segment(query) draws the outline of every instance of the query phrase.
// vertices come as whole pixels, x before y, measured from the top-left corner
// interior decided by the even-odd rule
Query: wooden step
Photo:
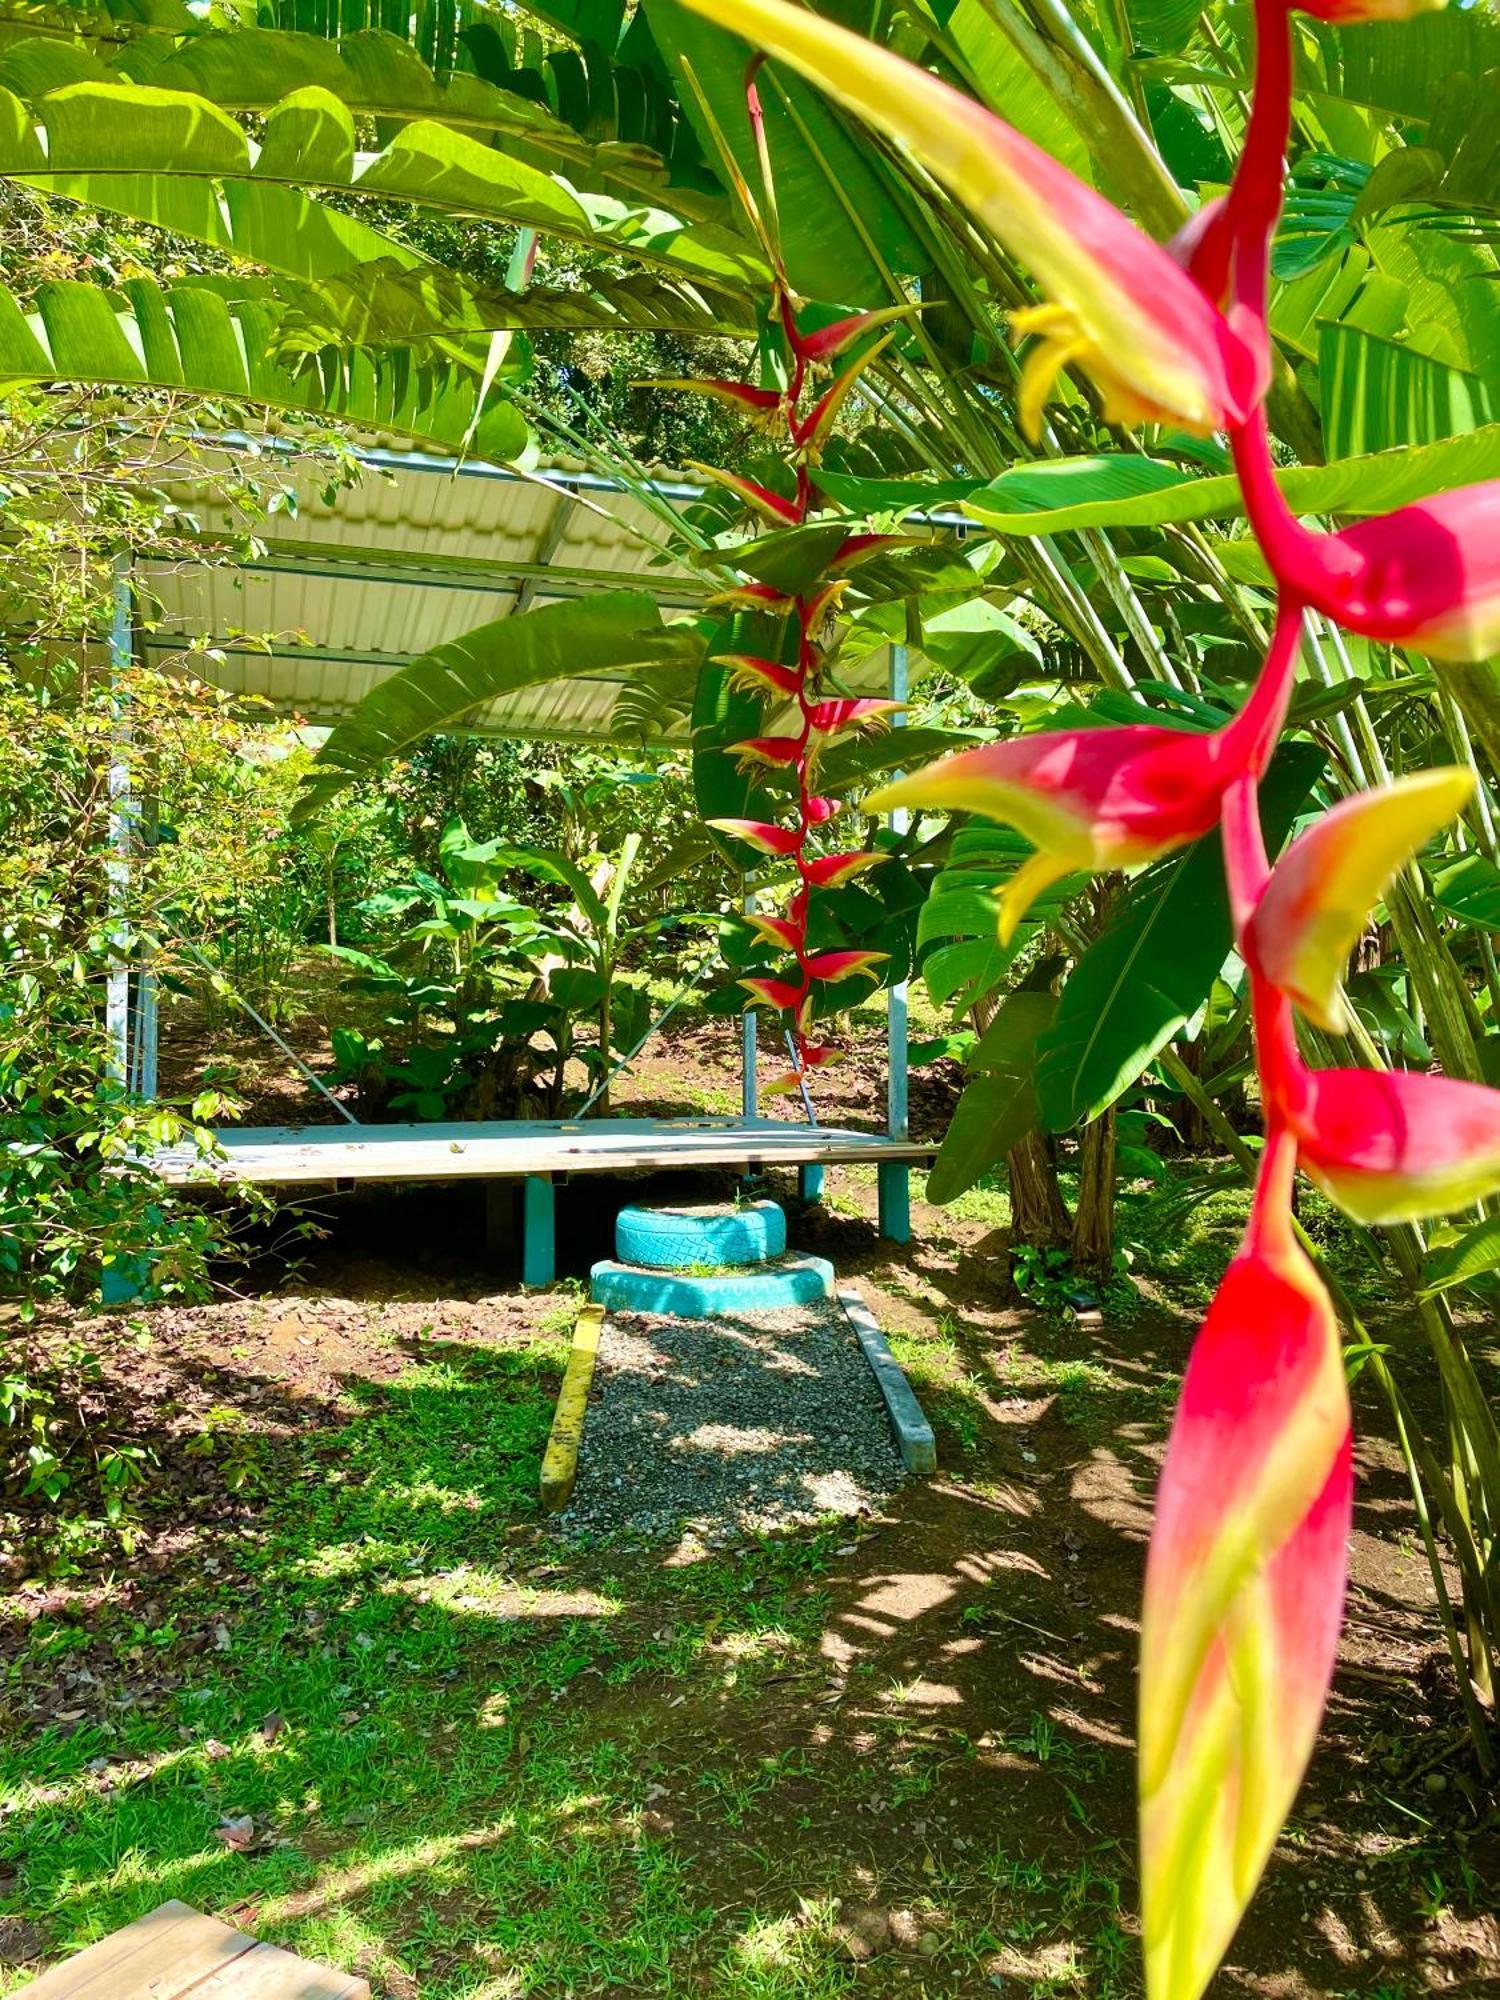
[[[308,1963],[286,1951],[252,1938],[174,1899],[46,1973],[21,1991],[25,2000],[187,2000],[336,2000],[371,2000],[366,1980]]]

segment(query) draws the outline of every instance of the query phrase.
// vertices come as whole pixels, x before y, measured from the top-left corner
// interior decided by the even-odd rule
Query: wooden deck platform
[[[783,1164],[912,1164],[932,1159],[936,1147],[875,1133],[768,1119],[705,1117],[676,1120],[613,1118],[576,1122],[526,1121],[273,1128],[222,1128],[217,1135],[226,1157],[205,1167],[190,1145],[165,1149],[154,1157],[160,1173],[173,1183],[212,1177],[278,1186],[338,1181],[412,1181],[653,1170],[721,1165],[747,1169]]]
[[[182,1902],[170,1901],[40,1977],[23,1991],[26,2000],[370,2000],[370,1987],[364,1979],[315,1965],[197,1912]]]
[[[528,1285],[549,1285],[555,1276],[554,1181],[574,1175],[729,1166],[744,1173],[779,1165],[796,1166],[803,1198],[818,1199],[826,1166],[873,1164],[877,1169],[881,1235],[902,1243],[909,1239],[909,1168],[932,1160],[936,1146],[876,1133],[761,1118],[704,1117],[674,1120],[613,1118],[583,1122],[527,1121],[220,1129],[224,1158],[205,1162],[189,1144],[160,1150],[152,1161],[165,1180],[181,1185],[201,1181],[287,1186],[464,1179],[520,1182],[523,1190],[522,1279]]]

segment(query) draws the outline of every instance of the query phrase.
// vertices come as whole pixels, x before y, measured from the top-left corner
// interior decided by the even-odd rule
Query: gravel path
[[[602,1337],[573,1501],[556,1523],[564,1535],[619,1535],[654,1540],[686,1531],[709,1546],[747,1533],[874,1511],[902,1480],[903,1470],[879,1388],[837,1303],[830,1301],[806,1307],[704,1321],[621,1313],[609,1315]]]

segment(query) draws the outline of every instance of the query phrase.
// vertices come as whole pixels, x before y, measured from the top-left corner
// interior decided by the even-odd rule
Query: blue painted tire
[[[741,1208],[649,1208],[630,1206],[619,1211],[616,1227],[616,1256],[622,1263],[664,1270],[681,1270],[694,1266],[756,1266],[786,1253],[785,1214],[777,1203],[765,1199]]]
[[[613,1309],[694,1319],[777,1310],[833,1297],[835,1286],[834,1268],[826,1260],[809,1256],[790,1256],[768,1265],[711,1276],[693,1276],[605,1260],[592,1266],[591,1299]]]

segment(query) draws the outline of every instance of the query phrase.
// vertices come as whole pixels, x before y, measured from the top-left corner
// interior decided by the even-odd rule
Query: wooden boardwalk
[[[19,2000],[371,2000],[366,1980],[311,1964],[197,1912],[180,1901],[169,1901],[134,1923],[46,1973],[23,1990]]]

